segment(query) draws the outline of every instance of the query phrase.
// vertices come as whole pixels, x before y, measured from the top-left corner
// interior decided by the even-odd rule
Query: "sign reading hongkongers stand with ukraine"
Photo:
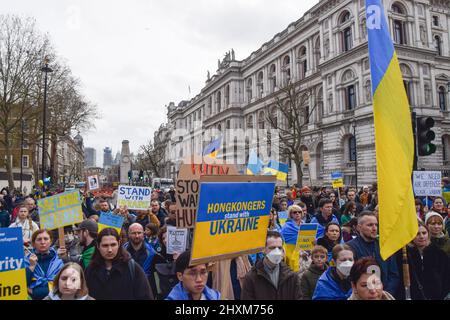
[[[276,180],[276,176],[229,176],[225,177],[211,176],[203,176],[200,181],[199,201],[192,247],[191,263],[195,264],[232,258],[245,254],[250,254],[262,251],[265,246],[265,241]]]

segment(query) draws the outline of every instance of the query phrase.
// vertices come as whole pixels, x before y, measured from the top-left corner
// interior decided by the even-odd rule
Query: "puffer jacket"
[[[182,284],[182,282],[179,282],[171,291],[165,300],[191,300],[189,293],[185,290]],[[202,292],[206,299],[207,300],[220,300],[220,293],[217,291],[206,286]]]

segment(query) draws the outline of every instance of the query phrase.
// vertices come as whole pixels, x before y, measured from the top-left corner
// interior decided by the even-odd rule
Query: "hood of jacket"
[[[179,282],[171,291],[167,297],[166,300],[190,300],[189,295],[189,294],[184,288],[182,284],[182,282]],[[202,293],[203,293],[206,298],[206,300],[220,300],[220,293],[217,291],[206,286],[205,287]]]

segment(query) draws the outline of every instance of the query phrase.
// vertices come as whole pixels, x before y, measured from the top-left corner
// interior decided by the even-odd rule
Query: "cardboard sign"
[[[178,228],[172,226],[168,226],[167,229],[167,252],[168,254],[179,253],[186,251],[188,229],[176,229]]]
[[[132,210],[147,210],[150,208],[151,198],[151,188],[147,187],[130,186],[124,185],[119,185],[118,190],[118,196],[117,205],[118,207],[122,206],[126,206]]]
[[[228,177],[202,177],[200,186],[199,203],[192,247],[191,264],[202,263],[217,260],[228,259],[245,254],[257,253],[264,249],[266,237],[276,180],[275,176],[232,176]]]
[[[298,236],[297,239],[296,250],[312,250],[314,247],[317,233],[318,229],[318,224],[313,223],[315,224],[301,224],[299,230]]]
[[[26,277],[26,271],[24,261],[23,241],[21,228],[0,228],[0,300],[26,300],[28,296]]]
[[[79,192],[76,188],[76,190],[66,192],[38,200],[38,205],[41,228],[51,230],[79,223],[83,221],[83,214],[81,206],[81,201]]]
[[[333,172],[335,173],[331,173],[332,186],[333,188],[334,189],[342,187],[344,187],[343,180],[343,174],[340,172]]]
[[[100,188],[99,183],[98,175],[91,175],[93,176],[88,176],[87,181],[88,179],[88,189],[91,191],[96,190]]]
[[[281,225],[282,227],[285,224],[288,218],[288,211],[282,211],[278,212],[278,218]]]
[[[441,177],[441,171],[413,171],[413,182],[414,194],[417,196],[442,196]]]
[[[123,216],[111,213],[101,213],[98,223],[98,232],[106,228],[113,228],[117,230],[119,234],[120,235],[122,227],[124,221],[124,217]]]
[[[303,162],[305,165],[309,165],[310,163],[310,156],[309,151],[302,151],[302,156]]]
[[[235,166],[236,165],[224,164],[222,161],[214,159],[214,162],[202,163],[202,157],[198,156],[192,156],[184,160],[184,161],[180,168],[175,186],[176,208],[176,224],[177,228],[194,228],[195,224],[196,214],[198,202],[199,184],[200,177],[204,175],[215,175],[220,176],[235,175],[239,174]]]

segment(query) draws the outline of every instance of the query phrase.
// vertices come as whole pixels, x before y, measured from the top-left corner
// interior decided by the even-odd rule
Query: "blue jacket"
[[[43,299],[48,295],[49,291],[49,282],[53,282],[54,278],[63,266],[64,264],[62,260],[58,256],[56,250],[52,247],[50,250],[48,255],[43,255],[37,254],[34,249],[32,252],[38,256],[38,261],[35,268],[33,273],[29,268],[30,264],[29,260],[30,254],[26,255],[24,260],[26,269],[27,283],[29,288],[33,289],[32,298],[35,299]]]
[[[365,257],[374,257],[379,266],[380,266],[382,279],[381,279],[384,286],[384,290],[387,291],[393,295],[396,293],[397,288],[400,283],[400,277],[395,256],[392,256],[385,261],[381,258],[380,251],[379,241],[377,240],[370,242],[366,242],[360,235],[354,239],[346,243],[353,249],[355,256],[355,260]]]
[[[189,293],[183,288],[182,283],[183,282],[179,282],[171,291],[165,300],[191,300],[189,296]],[[206,286],[205,287],[202,293],[206,296],[206,300],[220,300],[220,292],[217,291]]]
[[[152,276],[152,269],[151,271],[152,263],[153,259],[156,253],[152,246],[148,243],[144,241],[144,245],[147,253],[147,257],[144,262],[141,266],[147,276],[147,277]],[[128,252],[129,243],[130,242],[126,242],[123,246]]]
[[[352,288],[347,292],[343,292],[339,285],[336,281],[331,275],[331,271],[334,267],[329,267],[320,277],[317,283],[316,288],[313,295],[312,300],[346,300],[350,297],[352,293]]]
[[[314,223],[318,224],[318,229],[316,237],[316,240],[324,236],[324,231],[327,224],[331,222],[335,222],[335,223],[339,224],[339,220],[337,218],[333,213],[328,220],[325,220],[320,212],[314,216],[315,217],[311,219],[310,223]]]

